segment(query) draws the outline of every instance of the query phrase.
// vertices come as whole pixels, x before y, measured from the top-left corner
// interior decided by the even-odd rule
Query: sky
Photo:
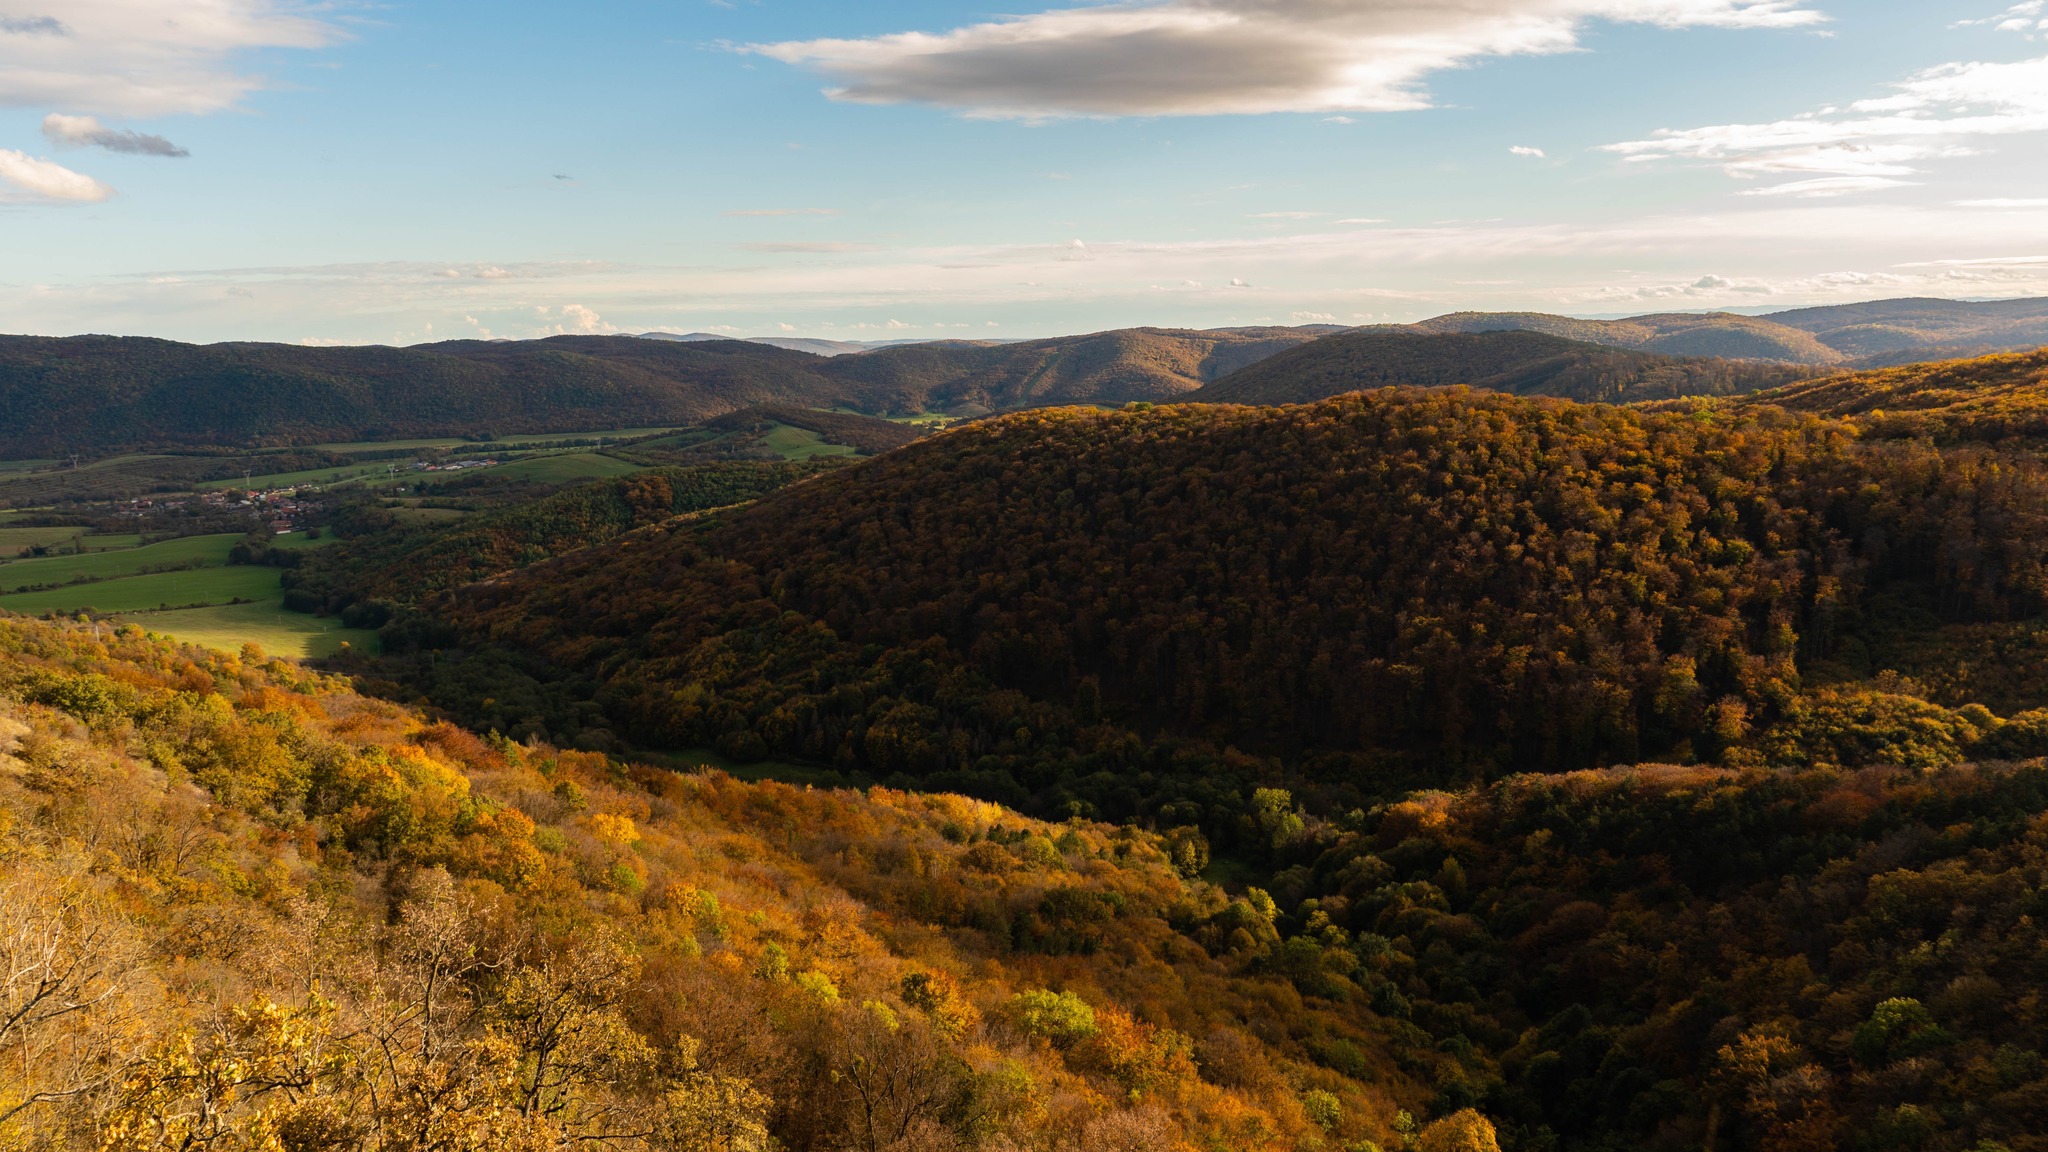
[[[1457,310],[1529,310],[1596,316],[1727,308],[1748,311],[1905,296],[1988,298],[2048,295],[2048,0],[1377,0],[1136,0],[1126,3],[785,0],[435,0],[0,0],[0,331],[345,344],[660,331],[848,339],[1015,338],[1119,328],[1410,321]]]

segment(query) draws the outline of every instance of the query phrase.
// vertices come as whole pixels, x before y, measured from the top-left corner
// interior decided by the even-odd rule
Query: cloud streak
[[[19,151],[0,149],[0,185],[13,189],[12,198],[55,203],[93,203],[106,200],[113,194],[113,190],[92,177],[71,170],[49,160],[32,157]]]
[[[872,104],[918,103],[957,108],[974,117],[1024,119],[1085,117],[1402,111],[1430,106],[1422,83],[1429,74],[1491,57],[1557,53],[1577,49],[1580,29],[1595,19],[1666,27],[1795,28],[1815,25],[1826,18],[1795,0],[1170,0],[1127,3],[1068,8],[977,24],[938,34],[911,32],[860,39],[828,39],[753,45],[742,49],[828,75],[833,99]]]
[[[177,158],[189,157],[189,152],[161,136],[107,128],[92,116],[71,116],[53,113],[45,118],[42,127],[43,134],[54,144],[73,147],[96,147],[119,153]]]
[[[1859,101],[1844,108],[1763,124],[1738,124],[1659,132],[1652,138],[1605,146],[1632,162],[1689,161],[1719,165],[1729,176],[1744,179],[1796,176],[1797,180],[1756,189],[1753,195],[1840,195],[1903,186],[1931,160],[1968,154],[1974,140],[2048,131],[2048,57],[2011,63],[1952,63],[1923,71],[1894,86],[1893,95]]]
[[[41,0],[34,14],[0,17],[0,106],[65,107],[100,114],[127,116],[206,113],[228,108],[264,82],[234,69],[233,57],[247,51],[275,48],[317,48],[342,38],[336,27],[305,14],[305,7],[285,0],[150,0]]]

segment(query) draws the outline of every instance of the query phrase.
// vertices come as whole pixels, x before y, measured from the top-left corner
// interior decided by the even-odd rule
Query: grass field
[[[379,462],[375,464],[299,471],[204,482],[194,486],[195,490],[247,489],[264,490],[289,487],[330,485],[360,479],[367,476],[384,477],[388,472],[391,462]],[[410,472],[408,463],[398,463],[401,474]]]
[[[11,460],[0,461],[0,473],[32,470],[50,467],[56,464],[55,460],[33,459]]]
[[[640,466],[593,453],[567,453],[517,460],[491,469],[489,474],[496,478],[511,480],[527,480],[539,483],[562,483],[585,479],[607,479],[631,474],[643,470]]]
[[[645,428],[521,434],[501,437],[489,442],[481,442],[452,437],[383,441],[335,443],[312,445],[311,449],[343,453],[409,449],[458,448],[464,447],[486,450],[494,446],[516,446],[524,444],[547,443],[569,440],[620,439],[649,435],[672,430],[672,426]]]
[[[804,460],[816,457],[857,455],[856,448],[828,443],[813,431],[787,426],[777,426],[761,438],[763,444],[787,460]]]
[[[81,540],[86,551],[101,551],[111,549],[137,547],[142,539],[135,535],[107,536],[89,535],[89,529],[81,527],[0,527],[0,560],[10,559],[25,549],[37,546],[61,546],[69,549],[75,540]]]
[[[229,550],[242,537],[236,533],[183,538],[148,546],[120,550],[17,560],[0,565],[0,589],[12,589],[27,585],[62,584],[81,579],[103,580],[140,574],[148,568],[166,565],[198,563],[215,567],[227,564]]]
[[[67,612],[87,608],[103,612],[136,612],[168,607],[225,604],[233,600],[280,600],[280,572],[270,567],[242,566],[209,568],[128,577],[41,591],[0,596],[0,609],[34,616],[51,611]]]
[[[254,643],[271,655],[302,659],[332,656],[345,642],[357,651],[374,653],[379,645],[376,632],[342,627],[338,619],[317,617],[285,610],[280,598],[262,602],[161,612],[135,613],[130,618],[143,627],[186,642],[229,651],[239,650],[245,643]]]

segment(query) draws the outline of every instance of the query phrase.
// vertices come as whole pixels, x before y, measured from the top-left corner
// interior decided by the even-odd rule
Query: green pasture
[[[551,443],[564,440],[623,439],[656,434],[673,430],[673,425],[646,428],[551,432],[509,435],[485,442],[449,437],[332,443],[309,446],[314,450],[344,453],[391,450],[468,448],[486,451],[494,447]]]
[[[50,611],[69,612],[87,608],[102,612],[137,612],[169,607],[225,604],[234,600],[280,599],[280,573],[274,568],[255,566],[205,568],[125,577],[40,591],[0,596],[0,609],[27,615],[39,615]]]
[[[87,552],[137,547],[142,539],[136,535],[99,536],[91,534],[91,529],[79,526],[53,527],[0,527],[0,561],[10,559],[28,549],[39,546],[70,548],[77,541]]]
[[[813,431],[779,424],[761,438],[763,444],[787,460],[803,460],[819,457],[856,455],[857,451],[853,447],[829,443]]]
[[[344,483],[370,476],[383,477],[392,462],[379,462],[373,465],[359,465],[250,476],[246,479],[240,477],[203,482],[194,486],[195,490],[250,489],[261,490],[305,486],[321,486]],[[398,462],[399,474],[406,474],[411,471],[409,462]]]
[[[502,464],[490,470],[492,477],[510,480],[526,480],[538,483],[556,484],[589,479],[608,479],[627,475],[644,470],[641,466],[594,453],[566,453],[526,458]]]
[[[133,614],[133,621],[148,629],[188,643],[234,652],[247,643],[257,644],[266,654],[302,659],[332,656],[346,643],[358,652],[376,652],[379,638],[374,631],[344,628],[338,619],[312,616],[283,609],[281,598],[251,603]]]
[[[161,566],[201,564],[214,567],[225,565],[233,545],[242,538],[239,534],[220,534],[172,540],[153,545],[109,551],[16,560],[0,565],[0,590],[28,585],[61,584],[83,579],[102,580],[139,575],[147,569]]]

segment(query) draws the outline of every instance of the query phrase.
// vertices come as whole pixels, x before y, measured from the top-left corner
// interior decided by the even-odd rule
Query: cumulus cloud
[[[606,321],[594,310],[582,304],[567,304],[555,310],[542,306],[535,309],[535,313],[545,322],[550,319],[556,319],[555,323],[540,330],[540,335],[591,334],[614,334],[621,330]]]
[[[1809,115],[1764,124],[1735,124],[1657,133],[1653,138],[1605,146],[1635,162],[1674,160],[1714,163],[1732,177],[1747,179],[1793,176],[1800,178],[1754,190],[1753,195],[1835,196],[1902,186],[1934,159],[1967,154],[1973,140],[2048,131],[2048,57],[2009,63],[1953,63],[1923,71],[1894,86],[1892,94]]]
[[[1543,149],[1529,146],[1510,146],[1509,151],[1512,155],[1535,158],[1546,158],[1546,153]]]
[[[873,104],[922,103],[956,108],[978,117],[1029,119],[1075,116],[1192,115],[1411,110],[1430,105],[1422,83],[1429,74],[1489,57],[1566,52],[1578,47],[1580,29],[1593,19],[1676,27],[1789,28],[1815,25],[1826,18],[1797,0],[1129,0],[995,20],[936,34],[911,32],[861,39],[831,39],[750,45],[745,50],[821,72],[835,83],[827,92],[835,99]]]
[[[92,177],[71,170],[46,159],[35,158],[19,151],[0,149],[0,184],[16,189],[14,198],[54,202],[89,203],[104,201],[113,194],[113,190]]]
[[[264,81],[233,66],[238,53],[271,48],[315,48],[334,42],[341,35],[333,26],[305,14],[305,6],[285,0],[180,0],[169,9],[162,0],[40,0],[35,11],[10,13],[0,25],[0,105],[69,107],[95,113],[128,116],[213,112],[230,106]]]
[[[53,144],[75,147],[97,147],[120,153],[180,158],[189,156],[189,152],[161,136],[107,128],[95,117],[52,114],[43,119],[42,131]]]

